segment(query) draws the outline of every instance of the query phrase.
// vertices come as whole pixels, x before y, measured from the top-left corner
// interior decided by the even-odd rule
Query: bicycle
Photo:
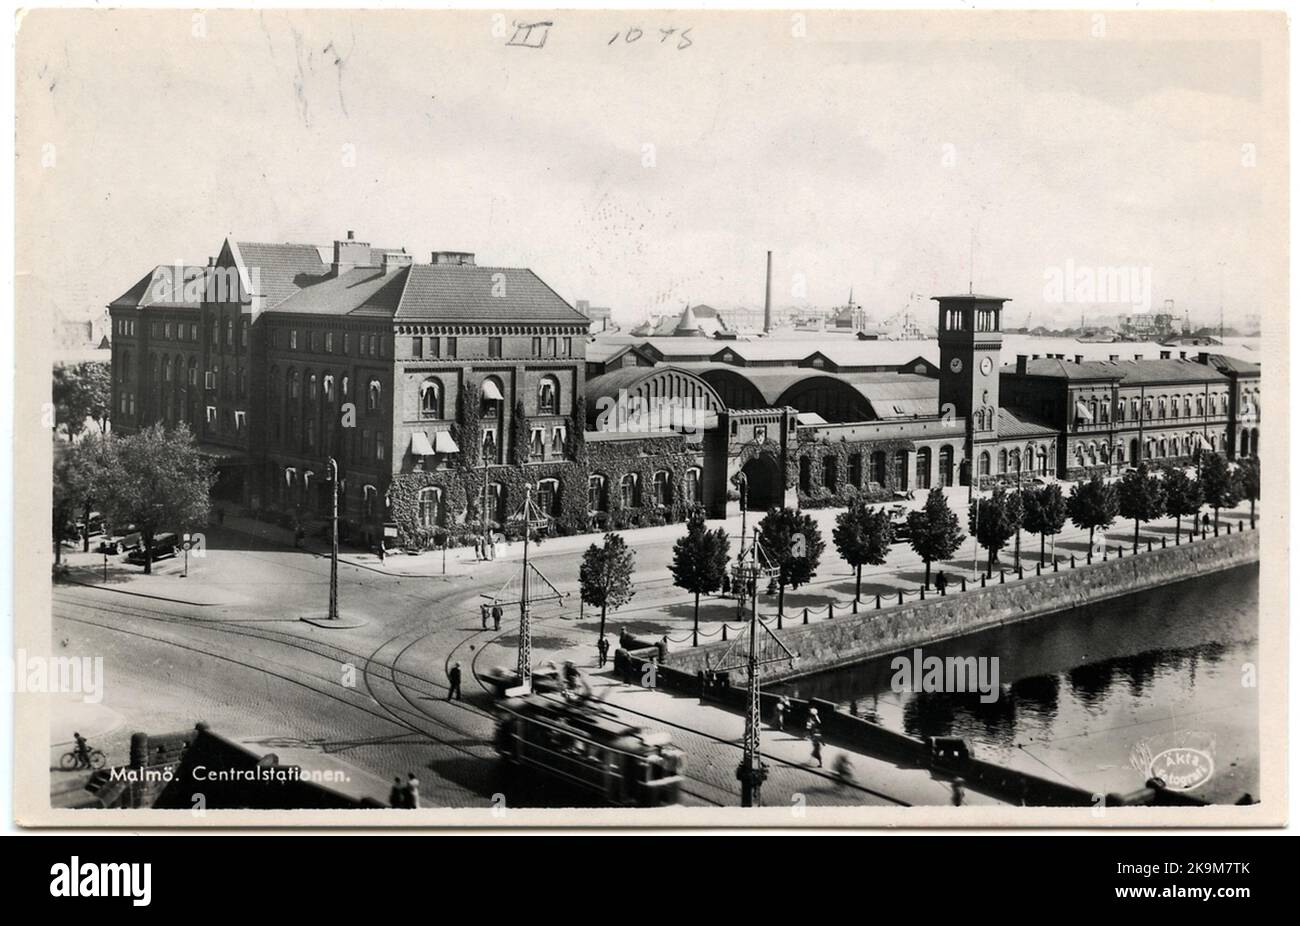
[[[101,769],[106,765],[106,757],[102,750],[95,748],[91,748],[84,755],[76,749],[71,750],[60,757],[60,769],[66,771],[72,771],[80,768]]]

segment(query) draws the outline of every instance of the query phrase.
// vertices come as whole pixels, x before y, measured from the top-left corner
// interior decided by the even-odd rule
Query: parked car
[[[109,525],[105,529],[105,535],[98,545],[97,551],[106,554],[117,555],[137,549],[140,545],[141,539],[140,533],[133,524],[127,526],[120,533]]]
[[[78,519],[75,524],[76,531],[78,537],[85,536],[93,536],[104,532],[104,522],[101,513],[93,510],[86,519]]]
[[[892,542],[905,542],[910,540],[910,531],[907,520],[909,510],[903,506],[895,506],[889,511],[892,533]]]
[[[168,532],[156,535],[153,540],[150,559],[154,561],[179,555],[181,551],[181,539],[177,534]],[[133,564],[142,565],[146,563],[146,553],[142,545],[128,553],[127,561]]]

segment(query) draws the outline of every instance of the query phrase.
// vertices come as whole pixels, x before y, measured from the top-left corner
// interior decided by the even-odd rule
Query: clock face
[[[992,360],[988,357],[981,359],[980,368],[981,373],[987,376],[990,372],[992,368]]]
[[[953,373],[960,373],[963,365],[960,358],[954,357],[950,363],[950,368]]]

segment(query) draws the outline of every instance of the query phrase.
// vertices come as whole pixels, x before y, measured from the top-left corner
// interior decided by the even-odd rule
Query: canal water
[[[1232,803],[1246,793],[1259,796],[1258,698],[1252,679],[1258,656],[1258,566],[1251,565],[923,647],[921,657],[996,657],[1000,693],[990,701],[976,691],[957,693],[903,690],[892,662],[897,655],[915,656],[912,651],[798,679],[777,687],[793,696],[828,699],[892,729],[918,735],[965,737],[975,755],[1101,793],[1129,791],[1144,784],[1153,758],[1174,747],[1190,747],[1210,756],[1214,772],[1190,793],[1211,802]]]

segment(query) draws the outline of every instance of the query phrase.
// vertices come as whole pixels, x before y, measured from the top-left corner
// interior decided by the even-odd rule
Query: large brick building
[[[400,248],[370,246],[349,234],[331,246],[225,241],[207,265],[158,266],[111,304],[114,429],[123,434],[153,422],[186,423],[218,467],[217,497],[261,516],[292,523],[324,519],[330,508],[329,460],[339,462],[343,532],[368,543],[385,534],[410,547],[469,542],[484,525],[504,527],[530,484],[560,533],[662,523],[701,503],[713,517],[725,515],[743,481],[751,507],[842,505],[856,497],[884,500],[899,491],[1042,476],[1073,477],[1098,469],[1112,473],[1139,460],[1189,460],[1201,447],[1237,455],[1258,453],[1259,365],[1217,355],[1094,360],[1054,354],[1001,363],[1003,298],[977,295],[938,297],[938,363],[926,357],[919,342],[845,341],[853,350],[826,348],[801,354],[797,344],[779,339],[652,338],[612,346],[588,340],[589,320],[529,270],[479,266],[471,253],[438,252],[422,263]]]

